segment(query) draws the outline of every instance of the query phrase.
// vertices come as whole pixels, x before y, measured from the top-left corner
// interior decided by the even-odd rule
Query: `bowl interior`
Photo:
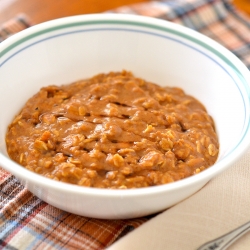
[[[103,72],[127,70],[131,71],[137,76],[164,86],[177,86],[182,88],[189,94],[195,97],[203,103],[210,114],[214,119],[220,143],[220,151],[219,162],[231,152],[238,148],[248,130],[249,122],[249,86],[246,77],[246,69],[232,54],[217,44],[195,32],[168,22],[141,17],[128,17],[121,15],[94,15],[90,17],[75,17],[58,20],[33,27],[10,38],[0,45],[0,82],[1,86],[0,97],[0,152],[7,157],[5,142],[5,134],[8,125],[24,104],[26,100],[44,86],[54,84],[65,84]]]

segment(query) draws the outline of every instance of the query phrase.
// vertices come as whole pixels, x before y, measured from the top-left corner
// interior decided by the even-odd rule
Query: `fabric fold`
[[[227,12],[225,6],[223,2],[219,0],[164,0],[162,1],[153,1],[142,3],[135,4],[128,6],[123,6],[112,11],[110,11],[114,13],[135,14],[147,16],[154,17],[178,23],[193,29],[199,30],[215,22],[222,20],[227,16]]]
[[[250,155],[250,149],[242,159],[225,172],[211,181],[197,193],[180,203],[169,209],[142,225],[132,233],[124,237],[112,245],[108,250],[142,250],[146,249],[169,250],[194,250],[206,242],[216,238],[234,229],[250,220],[250,201],[249,197],[250,193],[250,173],[249,169]],[[228,250],[249,250],[250,242],[250,233],[248,233],[233,244]]]

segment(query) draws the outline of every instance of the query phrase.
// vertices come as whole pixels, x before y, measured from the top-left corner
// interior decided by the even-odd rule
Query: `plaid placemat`
[[[111,244],[149,219],[149,217],[127,220],[103,220],[90,218],[74,215],[51,206],[34,196],[25,188],[10,174],[4,170],[0,168],[0,249],[6,249],[10,250],[19,249],[73,249],[103,249]]]
[[[34,196],[15,179],[11,174],[0,168],[0,249],[66,249],[86,249],[95,250],[104,249],[128,233],[130,233],[142,224],[153,218],[151,216],[142,218],[126,220],[102,220],[84,217],[71,214],[51,206]],[[196,30],[214,39],[232,51],[250,68],[250,18],[245,16],[234,8],[230,1],[210,0],[166,0],[164,1],[152,1],[123,7],[110,11],[117,13],[126,13],[150,16],[172,21]],[[27,17],[21,15],[0,26],[0,41],[5,39],[9,36],[30,26],[31,24]]]
[[[133,14],[149,16],[158,18],[174,22],[196,30],[210,37],[229,49],[245,63],[248,68],[250,68],[250,18],[235,8],[232,4],[230,0],[164,0],[160,1],[152,1],[143,3],[135,4],[131,6],[124,6],[108,12],[116,13]]]
[[[26,15],[22,14],[20,14],[15,17],[14,18],[7,21],[1,25],[0,26],[0,42],[12,35],[25,29],[31,26],[32,24],[31,22]]]

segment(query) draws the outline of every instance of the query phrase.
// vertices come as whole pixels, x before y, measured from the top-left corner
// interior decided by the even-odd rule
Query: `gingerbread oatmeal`
[[[89,187],[121,189],[146,187],[164,184],[176,181],[198,173],[212,165],[217,160],[219,145],[213,121],[202,104],[179,88],[169,87],[161,87],[155,84],[136,77],[131,73],[124,71],[116,73],[100,74],[89,79],[76,82],[68,85],[44,87],[26,103],[20,113],[9,126],[6,138],[7,149],[11,158],[28,169],[49,178],[60,181]]]

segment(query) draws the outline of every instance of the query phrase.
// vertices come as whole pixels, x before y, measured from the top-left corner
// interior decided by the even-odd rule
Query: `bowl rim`
[[[98,23],[102,20],[103,24],[107,24],[119,21],[121,23],[133,25],[139,24],[145,27],[156,28],[162,31],[167,30],[171,30],[177,34],[180,33],[195,42],[195,44],[202,45],[204,49],[208,49],[218,56],[231,67],[239,78],[247,84],[248,107],[247,105],[248,112],[250,107],[250,74],[246,66],[231,52],[221,45],[210,38],[198,32],[175,23],[150,17],[125,14],[114,14],[106,13],[104,14],[91,14],[66,17],[45,22],[28,28],[8,38],[0,44],[0,68],[5,61],[1,63],[1,58],[18,45],[28,38],[31,39],[35,33],[43,34],[46,29],[52,31],[56,28],[68,28],[74,24],[91,23]],[[67,193],[75,193],[94,196],[99,196],[99,195],[111,197],[116,196],[142,196],[174,190],[189,186],[193,183],[208,180],[220,173],[230,165],[238,160],[249,147],[250,143],[250,125],[248,121],[245,131],[237,145],[232,152],[214,165],[200,173],[175,182],[162,185],[144,188],[129,189],[125,190],[114,189],[89,188],[61,182],[50,179],[30,171],[24,168],[7,157],[0,152],[0,161],[4,168],[14,175],[30,182],[34,182],[38,185],[43,186],[45,185],[50,188],[64,191]],[[249,119],[250,114],[247,118]]]

